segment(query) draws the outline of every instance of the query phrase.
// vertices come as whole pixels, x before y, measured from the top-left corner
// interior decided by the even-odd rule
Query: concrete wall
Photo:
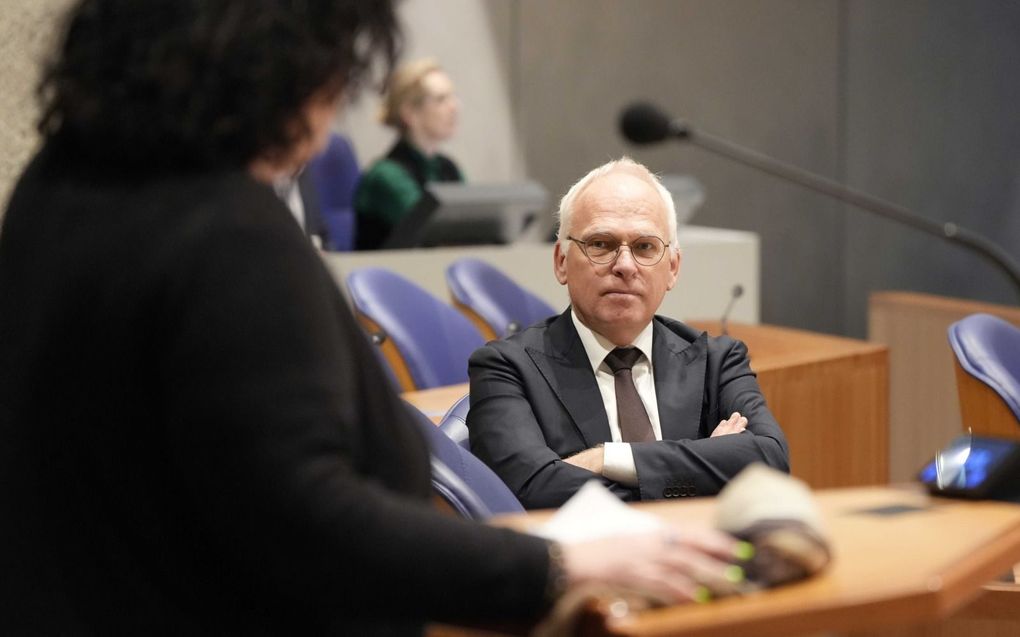
[[[43,55],[50,50],[51,40],[56,24],[56,16],[69,4],[69,0],[6,0],[0,13],[0,57],[3,61],[0,74],[0,218],[5,210],[7,200],[19,174],[37,146],[38,138],[35,128],[38,111],[35,101],[34,92]]]

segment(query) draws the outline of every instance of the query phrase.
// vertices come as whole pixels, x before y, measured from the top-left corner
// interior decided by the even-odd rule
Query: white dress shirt
[[[603,476],[627,486],[637,486],[637,472],[630,443],[623,443],[618,420],[614,376],[604,359],[617,346],[580,322],[575,313],[571,309],[571,318],[591,364],[605,408],[613,441],[604,444]],[[653,337],[653,326],[650,322],[630,345],[641,351],[642,355],[632,368],[632,376],[636,389],[648,415],[656,440],[662,440],[651,357]]]
[[[304,206],[298,182],[298,178],[296,175],[277,178],[273,183],[273,187],[277,195],[288,207],[291,211],[295,219],[304,231],[306,228],[306,219]]]

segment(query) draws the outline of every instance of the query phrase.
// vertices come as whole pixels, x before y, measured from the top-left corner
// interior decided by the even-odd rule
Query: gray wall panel
[[[848,6],[847,140],[846,153],[847,180],[850,184],[913,209],[936,221],[953,220],[994,239],[1020,259],[1020,3],[993,0],[965,2],[873,2],[853,1]],[[986,262],[952,245],[874,218],[856,214],[848,218],[846,288],[848,307],[861,307],[872,289],[909,289],[982,300],[1016,304],[1017,297],[1006,278]],[[865,329],[863,313],[848,315],[847,332],[860,335]]]
[[[780,182],[694,148],[669,145],[643,149],[628,148],[616,132],[616,115],[632,98],[649,98],[709,131],[942,220],[953,220],[993,237],[1020,258],[1020,14],[1020,3],[985,0],[962,2],[943,0],[713,1],[520,0],[518,7],[517,105],[527,171],[558,195],[588,168],[626,152],[658,171],[695,173],[706,185],[708,200],[696,223],[756,231],[762,238],[762,317],[764,321],[863,337],[867,296],[871,290],[906,289],[1010,303],[1018,300],[1007,280],[982,260],[945,243]]]
[[[558,194],[593,166],[627,152],[656,171],[692,173],[705,183],[708,201],[695,220],[698,224],[757,231],[762,237],[762,320],[832,332],[841,330],[840,259],[842,220],[836,204],[694,148],[672,145],[641,149],[627,146],[617,133],[617,116],[622,107],[635,98],[648,98],[712,131],[789,161],[833,176],[837,167],[837,4],[821,2],[706,2],[585,0],[546,2],[521,2],[520,116],[528,172]]]

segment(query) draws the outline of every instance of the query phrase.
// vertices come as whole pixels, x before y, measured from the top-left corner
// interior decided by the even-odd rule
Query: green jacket
[[[421,199],[424,188],[429,182],[456,182],[463,181],[462,173],[452,160],[440,153],[427,157],[405,139],[401,137],[383,158],[375,162],[363,176],[355,194],[354,206],[357,217],[356,242],[357,249],[377,249],[385,242],[398,223],[410,214]]]

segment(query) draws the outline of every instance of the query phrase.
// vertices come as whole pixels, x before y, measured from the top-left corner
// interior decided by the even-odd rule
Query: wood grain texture
[[[954,360],[955,375],[962,425],[978,435],[995,436],[1020,440],[1020,423],[1001,396],[986,384],[966,372],[958,361]]]
[[[888,352],[884,346],[862,341],[773,326],[729,324],[729,334],[747,344],[752,366],[770,408],[785,432],[790,448],[792,474],[816,489],[888,483]],[[718,322],[694,322],[690,325],[714,335],[720,332]]]
[[[391,338],[386,338],[378,345],[402,391],[413,391],[417,389],[405,359]],[[356,318],[368,335],[377,334],[385,334],[385,330],[366,315],[355,311]]]

